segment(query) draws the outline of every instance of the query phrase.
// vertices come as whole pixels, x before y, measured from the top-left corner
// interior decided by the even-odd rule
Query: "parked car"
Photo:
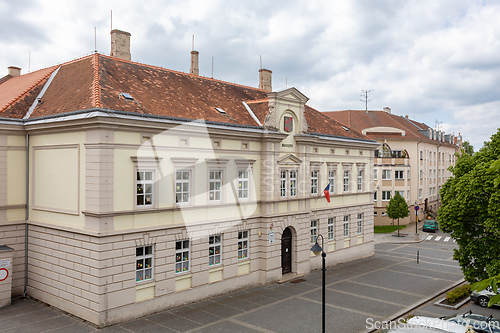
[[[472,313],[472,311],[468,312],[463,314],[450,317],[444,317],[443,319],[450,322],[455,323],[461,324],[465,327],[471,327],[475,333],[500,333],[500,320],[496,319],[491,316],[486,316]]]
[[[489,301],[492,296],[496,295],[492,289],[490,288],[492,287],[487,287],[487,288],[479,292],[473,291],[470,295],[471,300],[475,302],[479,305],[483,307],[487,307]]]
[[[438,230],[439,230],[438,222],[434,220],[425,220],[422,229],[424,231],[431,231],[435,232]]]

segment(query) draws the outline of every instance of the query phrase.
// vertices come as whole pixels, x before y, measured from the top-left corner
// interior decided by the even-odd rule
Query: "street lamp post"
[[[323,235],[319,234],[316,239],[316,241],[311,250],[315,255],[317,255],[321,253],[322,259],[322,332],[325,333],[325,292],[326,288],[325,284],[326,260],[326,254],[324,251],[324,240]],[[318,238],[321,237],[322,241],[321,247],[318,243]]]

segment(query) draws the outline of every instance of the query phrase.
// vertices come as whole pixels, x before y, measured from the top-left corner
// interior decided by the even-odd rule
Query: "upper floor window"
[[[382,180],[390,180],[391,178],[391,170],[382,170]]]
[[[402,170],[395,170],[395,179],[398,180],[403,180],[404,178],[404,171]]]
[[[238,198],[241,199],[248,199],[249,197],[249,171],[248,169],[246,170],[239,170],[238,173]]]
[[[293,117],[289,116],[285,116],[284,119],[284,131],[287,132],[292,132],[293,130]]]
[[[375,169],[373,170],[374,174],[373,172],[374,178],[374,180],[377,180],[378,178],[378,173],[377,169]]]
[[[363,187],[363,170],[359,170],[358,173],[357,189],[358,191],[362,191]]]
[[[329,170],[328,173],[328,181],[330,185],[329,193],[334,193],[335,191],[335,171],[333,170]]]
[[[190,196],[190,171],[188,170],[178,170],[180,171],[176,171],[176,187],[175,191],[176,197],[176,203],[185,203],[189,202]]]
[[[318,192],[318,177],[319,171],[317,170],[312,170],[311,173],[311,194],[317,194]]]
[[[209,201],[220,201],[221,199],[222,183],[222,170],[211,170],[209,173]]]
[[[348,170],[347,170],[345,170],[343,174],[343,188],[344,192],[349,192],[350,173]]]
[[[382,201],[390,201],[391,197],[391,191],[382,191]]]
[[[137,181],[136,179],[137,191],[136,195],[137,197],[137,207],[151,207],[153,203],[153,186],[154,182],[153,175],[153,170],[141,170],[137,172]]]
[[[375,191],[374,190],[373,199],[375,201],[377,201],[377,193],[379,192]]]
[[[403,152],[400,150],[392,150],[392,157],[395,158],[401,158],[403,156]]]
[[[289,172],[290,178],[289,177],[290,189],[290,195],[291,197],[295,197],[297,194],[297,172],[296,170],[292,170]]]

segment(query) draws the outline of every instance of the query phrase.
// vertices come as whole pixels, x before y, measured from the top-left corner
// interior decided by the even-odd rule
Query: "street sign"
[[[414,208],[417,212],[419,210],[419,206],[415,206]]]

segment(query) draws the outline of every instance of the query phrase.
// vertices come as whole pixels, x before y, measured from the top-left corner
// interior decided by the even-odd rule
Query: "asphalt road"
[[[306,276],[281,284],[273,284],[236,292],[145,317],[140,319],[99,330],[74,317],[31,299],[16,299],[10,307],[0,309],[0,332],[140,332],[321,332],[321,271],[317,270]],[[384,243],[376,244],[375,256],[327,268],[326,277],[326,331],[339,333],[368,332],[378,322],[397,317],[415,308],[423,314],[435,317],[442,315],[443,309],[426,302],[431,297],[437,296],[462,280],[463,276],[457,264],[452,259],[454,243],[450,240],[445,241],[447,235],[438,232],[431,238],[418,243],[395,244]],[[417,251],[420,255],[417,264]],[[439,240],[434,236],[442,236]]]

